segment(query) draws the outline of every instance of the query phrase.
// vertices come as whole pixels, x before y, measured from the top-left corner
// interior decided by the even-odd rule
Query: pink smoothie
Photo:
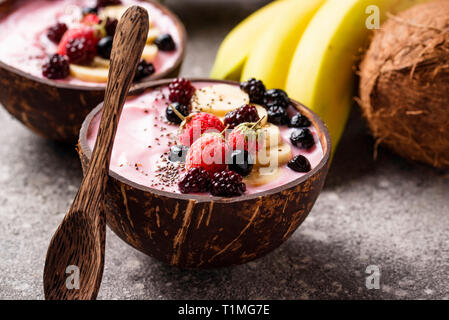
[[[96,0],[19,0],[12,12],[5,17],[0,17],[0,61],[32,75],[42,78],[42,66],[49,55],[56,53],[57,46],[46,37],[46,29],[58,22],[64,22],[70,28],[79,23],[81,15],[81,8],[95,6]],[[153,26],[157,27],[162,33],[169,33],[179,48],[181,39],[174,22],[160,10],[151,4],[143,1],[133,0],[121,0],[124,5],[138,4],[148,10]],[[154,63],[156,73],[162,72],[172,67],[180,54],[180,50],[169,52],[159,51]],[[96,86],[105,84],[83,81],[71,77],[61,80],[55,80],[58,82],[82,85],[89,85]]]
[[[165,97],[169,95],[167,87],[153,90],[148,90],[142,95],[128,99],[125,104],[119,124],[113,148],[110,169],[114,172],[140,185],[170,192],[180,193],[177,184],[178,178],[184,171],[183,164],[173,163],[168,160],[168,154],[171,146],[176,145],[176,140],[178,125],[167,122],[165,118],[165,110],[169,102]],[[252,194],[271,189],[288,183],[304,175],[294,171],[284,165],[278,178],[264,185],[256,186],[247,185],[246,194]],[[310,129],[315,136],[316,146],[309,150],[302,150],[292,146],[293,156],[301,154],[307,157],[311,164],[312,168],[316,167],[323,158],[323,150],[316,133],[316,129],[312,127]],[[98,113],[93,119],[87,134],[87,142],[92,151],[95,143],[101,117]],[[289,139],[292,129],[287,127],[281,127],[281,135],[284,141],[290,143]],[[201,83],[194,83],[194,87],[198,88],[211,84]]]

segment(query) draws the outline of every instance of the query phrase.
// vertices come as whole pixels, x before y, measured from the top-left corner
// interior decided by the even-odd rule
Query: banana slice
[[[282,144],[282,140],[279,127],[271,123],[267,123],[266,125],[262,126],[261,130],[265,138],[265,147],[268,148],[277,146],[281,144]]]
[[[214,114],[219,117],[223,117],[227,113],[245,104],[249,104],[249,96],[239,88],[240,87],[224,84],[217,84],[197,89],[191,101],[192,111],[200,112],[200,111]]]
[[[109,68],[110,64],[110,60],[101,58],[101,57],[96,56],[93,61],[92,66],[92,67],[105,68]]]
[[[268,118],[267,111],[265,108],[259,105],[255,104],[253,104],[256,108],[260,119],[262,119],[261,123],[259,124],[262,126],[266,125],[267,123]]]
[[[269,167],[267,168],[254,168],[250,175],[242,180],[244,181],[243,182],[248,185],[253,186],[260,186],[268,183],[276,179],[280,176],[281,172],[280,168],[276,167]]]
[[[158,52],[158,48],[156,45],[152,44],[145,46],[142,55],[142,59],[146,60],[148,62],[153,62],[156,57]]]
[[[159,29],[157,28],[150,28],[148,32],[147,40],[147,44],[152,44],[161,33]]]
[[[103,83],[107,82],[108,76],[108,68],[93,67],[89,66],[84,66],[72,64],[70,64],[70,72],[71,76],[84,81],[93,82]]]
[[[281,166],[291,160],[292,156],[292,151],[290,146],[288,143],[284,143],[277,146],[273,146],[268,148],[259,150],[256,156],[255,163],[255,167],[276,167]]]

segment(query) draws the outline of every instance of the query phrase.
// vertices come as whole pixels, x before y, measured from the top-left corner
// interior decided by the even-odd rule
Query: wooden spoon
[[[79,190],[63,221],[52,238],[47,253],[44,271],[44,291],[46,299],[95,299],[98,293],[101,282],[104,266],[105,235],[106,233],[105,214],[103,210],[104,198],[112,149],[118,123],[124,103],[135,74],[137,65],[141,57],[149,29],[149,20],[147,11],[141,7],[133,6],[126,11],[118,24],[114,39],[108,80],[102,117],[98,134],[89,168],[82,182]]]

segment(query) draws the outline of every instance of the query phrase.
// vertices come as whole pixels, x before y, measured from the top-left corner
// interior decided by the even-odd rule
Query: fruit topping
[[[65,33],[60,42],[58,48],[58,53],[62,55],[66,55],[68,58],[70,63],[79,64],[88,64],[92,62],[97,53],[97,44],[99,39],[96,38],[95,33],[93,29],[89,27],[85,27],[81,28],[71,29]]]
[[[252,78],[245,82],[241,82],[240,86],[241,90],[242,90],[248,94],[250,98],[250,102],[259,104],[263,104],[264,102],[264,95],[266,91],[265,85],[264,85],[262,81]]]
[[[83,8],[82,9],[82,13],[83,17],[84,17],[90,14],[94,14],[97,15],[98,13],[98,8],[94,7],[85,7]]]
[[[111,51],[112,51],[113,37],[109,36],[107,36],[103,38],[98,42],[97,47],[98,55],[103,58],[106,59],[110,59]]]
[[[169,85],[169,100],[172,102],[178,102],[185,105],[189,105],[190,104],[190,100],[195,92],[195,89],[190,81],[186,79],[182,78],[177,78],[172,81]]]
[[[315,145],[315,141],[313,135],[309,129],[307,128],[300,128],[292,132],[290,139],[293,145],[303,149],[309,149]]]
[[[209,191],[211,182],[210,176],[207,171],[200,167],[193,167],[186,172],[181,178],[178,184],[179,190],[180,188],[181,193],[196,193],[205,192]]]
[[[207,133],[203,135],[192,144],[186,155],[185,166],[186,170],[196,167],[200,167],[207,171],[211,175],[215,173],[226,169],[226,161],[227,147],[223,135],[219,133]]]
[[[189,146],[195,142],[202,135],[207,132],[214,132],[219,133],[223,131],[225,127],[221,121],[217,116],[211,114],[205,113],[197,113],[192,115],[185,118],[180,127],[179,141],[181,145]]]
[[[97,0],[97,6],[98,8],[110,6],[116,5],[120,5],[122,3],[121,0]]]
[[[174,123],[179,124],[183,121],[183,119],[189,115],[189,110],[188,106],[181,104],[177,102],[174,102],[166,108],[166,116],[167,120]]]
[[[302,128],[309,127],[311,124],[310,120],[305,116],[299,113],[297,113],[290,119],[289,123],[289,127],[300,128]]]
[[[232,130],[228,137],[228,145],[231,150],[245,150],[252,154],[254,154],[264,146],[265,138],[263,135],[263,131],[260,128],[257,123],[242,123]]]
[[[229,165],[229,169],[236,172],[242,176],[248,176],[251,172],[253,168],[254,164],[254,160],[250,153],[248,151],[242,150],[235,150],[231,153],[230,158]]]
[[[136,81],[140,80],[153,74],[154,74],[155,70],[154,64],[146,62],[144,59],[142,59],[137,66],[136,73],[134,79]]]
[[[47,37],[53,42],[57,44],[59,43],[62,38],[64,34],[68,29],[66,24],[64,23],[58,23],[53,26],[50,27],[47,31]]]
[[[118,21],[117,19],[108,17],[106,20],[105,24],[105,28],[107,35],[112,37],[116,34],[115,33],[117,27]]]
[[[302,155],[298,155],[288,162],[288,167],[297,172],[308,172],[311,170],[311,166],[309,160],[305,157]]]
[[[172,162],[185,162],[185,159],[189,148],[185,146],[181,145],[175,145],[170,148],[169,159]]]
[[[70,73],[68,60],[63,56],[58,54],[53,54],[49,59],[43,66],[42,68],[42,72],[43,76],[49,79],[63,79],[69,76],[69,72]]]
[[[84,16],[84,18],[82,20],[82,24],[89,26],[93,26],[94,25],[99,24],[100,20],[96,13],[91,13]]]
[[[283,125],[288,123],[289,121],[287,111],[283,107],[275,105],[269,108],[268,108],[267,112],[268,118],[268,122],[278,125]]]
[[[230,112],[229,112],[225,115],[224,122],[225,126],[228,126],[229,130],[234,128],[238,125],[245,122],[257,122],[259,119],[259,115],[257,110],[255,106],[247,104]]]
[[[171,35],[169,34],[161,34],[155,39],[154,44],[162,51],[172,51],[176,49],[176,46],[174,41]]]
[[[214,174],[212,178],[211,187],[211,194],[215,196],[231,197],[238,196],[242,195],[246,190],[246,185],[242,181],[242,177],[237,173],[233,171],[222,171]]]
[[[264,105],[268,108],[275,106],[278,106],[287,109],[290,104],[290,100],[286,92],[280,89],[273,89],[266,91],[264,95]]]

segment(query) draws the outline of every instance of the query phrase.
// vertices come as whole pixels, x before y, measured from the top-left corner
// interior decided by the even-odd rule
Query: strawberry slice
[[[90,27],[86,26],[82,27],[71,29],[66,32],[59,43],[57,53],[68,57],[70,63],[79,64],[89,64],[97,54],[97,44],[99,40],[94,29]]]

